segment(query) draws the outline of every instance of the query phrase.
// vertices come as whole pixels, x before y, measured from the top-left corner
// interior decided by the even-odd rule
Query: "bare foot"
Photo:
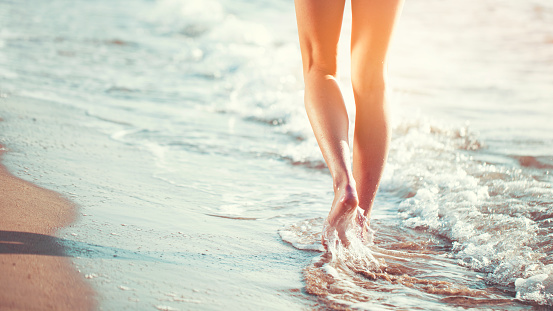
[[[355,185],[347,184],[341,187],[337,187],[335,191],[335,196],[333,205],[325,223],[325,228],[323,228],[322,241],[323,247],[327,248],[326,242],[328,235],[335,229],[340,239],[345,246],[350,245],[345,233],[351,224],[355,222],[353,221],[357,216],[357,209],[359,203],[355,187]]]

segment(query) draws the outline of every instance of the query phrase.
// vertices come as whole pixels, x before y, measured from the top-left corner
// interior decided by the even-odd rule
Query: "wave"
[[[287,226],[279,231],[282,239],[299,249],[321,251],[322,255],[316,256],[303,272],[306,285],[306,292],[319,298],[326,308],[337,310],[364,309],[373,309],[376,302],[382,310],[394,310],[400,307],[413,307],[423,304],[428,308],[443,309],[450,307],[485,307],[501,309],[507,306],[516,305],[514,298],[506,296],[501,289],[485,285],[482,279],[465,271],[455,263],[454,259],[443,257],[443,253],[438,251],[443,247],[442,243],[423,241],[421,234],[412,232],[406,236],[414,240],[409,243],[398,242],[407,232],[398,232],[402,229],[383,228],[381,222],[376,221],[376,227],[381,231],[393,232],[390,240],[379,239],[377,234],[375,244],[360,241],[351,229],[347,234],[351,244],[347,247],[343,246],[334,232],[329,238],[328,248],[325,253],[319,241],[323,223],[323,218],[315,218]]]
[[[546,304],[553,304],[552,293],[545,287],[536,292],[537,287],[524,286],[533,276],[545,274],[550,275],[551,267],[547,258],[553,253],[549,246],[553,232],[548,224],[553,215],[547,209],[553,202],[553,191],[551,184],[539,181],[528,171],[507,165],[498,165],[474,160],[470,153],[463,153],[458,150],[474,150],[482,145],[460,135],[448,133],[449,139],[444,139],[444,133],[420,126],[411,128],[396,144],[390,161],[394,167],[383,188],[391,189],[399,187],[406,187],[413,196],[405,199],[399,205],[398,211],[404,226],[430,231],[438,235],[446,237],[453,242],[452,254],[461,265],[486,273],[487,281],[506,286],[516,286],[518,298]]]
[[[468,127],[457,128],[433,124],[419,119],[411,122],[400,122],[394,129],[394,135],[389,156],[388,166],[380,188],[388,200],[397,200],[396,216],[404,228],[409,228],[419,233],[426,232],[447,240],[450,246],[439,253],[449,257],[458,265],[483,274],[483,281],[512,290],[517,299],[540,304],[553,305],[552,279],[553,275],[553,214],[550,210],[553,200],[553,189],[550,183],[539,180],[535,169],[548,169],[544,158],[516,157],[527,164],[518,167],[508,163],[489,163],[478,159],[480,154],[486,152],[486,147]],[[469,303],[490,303],[495,299],[507,299],[482,295],[448,284],[448,290],[442,292],[440,283],[434,283],[428,287],[422,286],[426,282],[406,276],[374,271],[373,265],[352,271],[374,281],[383,278],[391,282],[414,288],[418,286],[428,293],[481,297],[477,299],[445,299],[450,302],[460,303],[465,300]],[[320,245],[316,246],[305,242],[320,238],[311,231],[320,220],[309,220],[280,231],[281,237],[298,249],[320,249]],[[337,275],[321,271],[319,266],[332,263],[323,256],[318,264],[307,267],[308,291],[322,297],[333,296],[326,286],[324,293],[312,287],[325,278],[336,279]],[[392,247],[421,252],[420,245],[396,241]],[[310,277],[319,281],[309,281]]]

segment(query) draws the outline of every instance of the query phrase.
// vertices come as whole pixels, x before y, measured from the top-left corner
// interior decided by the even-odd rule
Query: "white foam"
[[[543,305],[549,305],[553,304],[553,274],[538,274],[533,276],[526,279],[522,278],[518,278],[515,282],[516,294],[516,298],[522,300],[527,300],[536,302]]]
[[[301,250],[324,251],[324,248],[321,243],[321,234],[324,218],[317,218],[313,219],[305,220],[295,224],[282,228],[278,231],[283,241],[291,244],[296,248]]]
[[[402,193],[414,193],[413,197],[403,199],[398,210],[405,226],[413,228],[424,228],[443,236],[447,237],[453,241],[453,253],[461,264],[477,271],[486,272],[488,281],[508,286],[518,278],[536,274],[545,269],[539,260],[542,256],[538,244],[547,241],[547,236],[538,236],[538,224],[532,215],[533,211],[545,212],[545,205],[533,203],[546,197],[551,200],[551,185],[537,180],[518,169],[477,162],[461,152],[467,145],[460,143],[456,131],[427,124],[402,128],[402,134],[393,142],[390,156],[393,172],[384,178],[383,189],[395,190],[402,187],[408,188]],[[537,288],[543,285],[540,280],[533,279],[526,283],[518,281],[517,291],[519,299],[536,300],[539,295],[541,303],[549,303],[546,297],[551,294],[545,287],[538,292]]]

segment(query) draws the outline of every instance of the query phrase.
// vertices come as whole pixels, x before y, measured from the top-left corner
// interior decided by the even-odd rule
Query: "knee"
[[[302,59],[304,76],[316,75],[336,77],[337,73],[337,53],[327,52],[313,44],[309,44],[302,50]]]
[[[305,77],[314,75],[319,76],[331,76],[336,78],[337,74],[337,65],[332,62],[326,61],[316,57],[310,57],[307,63],[304,63],[303,69]]]
[[[387,80],[386,75],[386,66],[385,62],[374,61],[376,62],[362,66],[352,66],[351,72],[351,76],[352,86],[355,93],[360,94],[371,94],[377,92],[386,90],[386,84]]]

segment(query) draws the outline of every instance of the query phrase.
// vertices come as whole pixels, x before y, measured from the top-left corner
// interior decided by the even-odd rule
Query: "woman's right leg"
[[[331,227],[336,229],[341,239],[345,242],[346,217],[354,215],[358,202],[355,183],[350,166],[350,150],[348,140],[348,133],[349,121],[344,101],[336,79],[337,67],[337,51],[345,0],[295,0],[296,13],[302,58],[305,87],[305,107],[316,138],[333,179],[335,196],[331,209],[327,219]]]
[[[386,63],[388,48],[394,26],[402,8],[403,0],[352,0],[352,34],[351,51],[352,65],[351,76],[356,108],[356,115],[353,148],[353,174],[357,184],[357,192],[359,196],[359,205],[364,211],[364,215],[370,218],[370,214],[386,160],[390,135],[390,129],[386,101]]]

